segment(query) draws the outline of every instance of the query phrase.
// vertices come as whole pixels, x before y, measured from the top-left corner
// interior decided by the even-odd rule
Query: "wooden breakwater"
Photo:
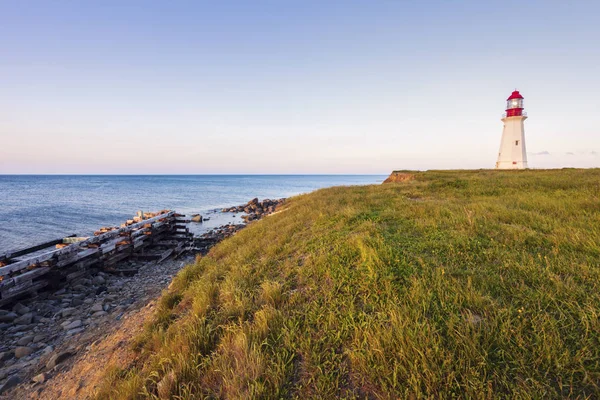
[[[193,246],[193,236],[185,224],[190,221],[174,211],[164,210],[157,213],[144,214],[139,211],[137,216],[118,227],[102,228],[90,237],[78,237],[74,235],[18,250],[0,253],[0,305],[10,303],[19,298],[29,294],[35,294],[38,290],[48,286],[58,286],[62,283],[72,281],[97,270],[134,274],[137,270],[117,268],[117,263],[128,258],[161,261],[171,256],[177,255]]]

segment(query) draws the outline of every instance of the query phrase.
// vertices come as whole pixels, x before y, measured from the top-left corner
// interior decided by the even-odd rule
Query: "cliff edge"
[[[387,183],[404,182],[414,180],[416,175],[414,172],[400,171],[393,171],[387,179],[383,181],[384,184]]]

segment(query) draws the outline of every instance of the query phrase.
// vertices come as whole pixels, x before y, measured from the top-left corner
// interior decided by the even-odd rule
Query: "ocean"
[[[197,213],[209,216],[209,220],[202,224],[192,225],[192,231],[198,234],[211,228],[229,222],[239,222],[239,216],[223,215],[215,211],[225,207],[243,204],[256,197],[260,199],[287,197],[327,187],[343,185],[359,185],[380,183],[386,177],[377,175],[183,175],[137,176],[27,175],[0,175],[0,252],[33,245],[73,234],[86,237],[102,226],[117,226],[134,216],[137,211],[157,211],[163,209],[172,209],[187,215]]]

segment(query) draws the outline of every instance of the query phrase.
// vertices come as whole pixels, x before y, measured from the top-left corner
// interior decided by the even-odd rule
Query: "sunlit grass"
[[[127,372],[111,370],[98,394],[99,398],[423,398],[521,398],[598,397],[600,377],[600,197],[600,170],[556,170],[552,171],[434,171],[418,174],[412,182],[375,186],[331,188],[290,199],[282,212],[259,221],[213,248],[210,254],[182,271],[162,299],[153,320],[134,342],[140,356],[136,366]]]

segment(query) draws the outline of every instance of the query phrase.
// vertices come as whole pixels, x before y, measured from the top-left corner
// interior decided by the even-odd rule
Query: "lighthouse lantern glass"
[[[523,108],[523,99],[512,99],[507,101],[507,109]]]

